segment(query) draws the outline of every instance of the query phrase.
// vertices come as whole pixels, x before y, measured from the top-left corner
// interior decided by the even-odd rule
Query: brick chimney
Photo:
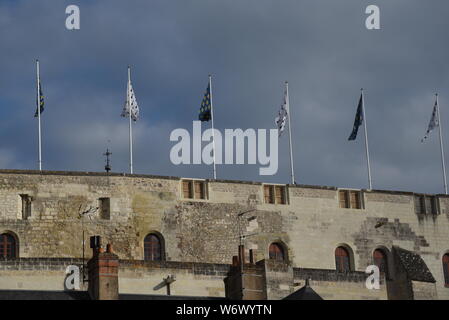
[[[238,256],[234,256],[230,270],[226,278],[224,279],[225,285],[226,298],[234,300],[267,300],[265,272],[264,264],[258,263],[254,263],[254,250],[249,250],[249,263],[246,263],[245,254],[245,249],[243,245],[240,245],[238,249]]]
[[[118,275],[119,259],[117,255],[113,253],[111,244],[107,244],[106,253],[101,246],[101,239],[99,236],[91,237],[91,247],[93,250],[93,256],[87,263],[89,278],[88,290],[91,300],[118,300],[119,296],[118,291]]]

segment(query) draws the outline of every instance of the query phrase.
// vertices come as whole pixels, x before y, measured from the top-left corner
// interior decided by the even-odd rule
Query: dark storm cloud
[[[112,150],[113,171],[127,171],[127,121],[119,117],[125,97],[127,64],[132,64],[133,84],[143,117],[135,126],[135,168],[138,173],[205,177],[210,177],[212,168],[205,166],[172,166],[169,159],[171,130],[180,127],[190,129],[198,111],[209,73],[213,73],[214,103],[217,128],[274,128],[274,117],[282,98],[283,82],[289,80],[297,180],[301,183],[357,187],[366,187],[366,167],[362,134],[355,142],[348,142],[360,89],[365,88],[374,188],[442,192],[437,131],[425,144],[419,143],[430,118],[434,91],[440,91],[444,137],[448,143],[449,95],[449,45],[447,41],[449,3],[445,0],[435,0],[430,3],[416,0],[270,1],[266,0],[220,1],[191,0],[187,1],[64,1],[41,0],[37,1],[4,1],[0,3],[0,91],[1,121],[0,166],[10,168],[36,168],[37,123],[33,116],[35,105],[35,58],[39,57],[46,107],[43,117],[44,169],[102,171],[104,150],[108,145]],[[218,166],[218,178],[289,182],[288,142],[285,135],[280,142],[280,166],[277,176],[258,177],[258,166]],[[369,32],[364,26],[365,9],[368,4],[380,5],[382,30]],[[75,3],[81,8],[81,31],[65,30],[65,7]]]

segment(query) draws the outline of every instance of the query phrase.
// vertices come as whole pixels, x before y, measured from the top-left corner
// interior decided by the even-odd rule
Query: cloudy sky
[[[36,88],[35,59],[41,60],[41,76],[46,105],[42,116],[43,136],[43,168],[52,170],[103,171],[103,153],[108,146],[112,151],[112,167],[115,172],[128,172],[128,122],[120,116],[126,93],[126,66],[131,64],[133,84],[143,117],[134,125],[135,173],[208,178],[212,176],[212,167],[203,165],[171,165],[169,152],[174,143],[169,141],[170,132],[177,127],[190,130],[196,117],[210,72],[213,76],[215,128],[273,128],[275,115],[282,99],[284,81],[289,80],[295,165],[297,183],[359,188],[367,187],[366,161],[362,133],[354,143],[346,141],[352,128],[360,87],[364,87],[374,188],[439,193],[443,191],[438,136],[436,130],[425,144],[420,143],[431,116],[435,92],[439,91],[444,138],[449,152],[449,44],[447,40],[449,5],[447,0],[422,1],[418,0],[239,0],[98,0],[94,1],[0,0],[0,168],[37,169],[37,121],[34,117]],[[259,176],[259,165],[218,165],[218,178],[289,183],[288,139],[283,135],[279,147],[280,166],[276,176]],[[79,5],[81,12],[81,30],[70,31],[65,28],[65,8],[71,4]],[[365,9],[372,3],[381,8],[381,30],[370,31],[365,28]]]

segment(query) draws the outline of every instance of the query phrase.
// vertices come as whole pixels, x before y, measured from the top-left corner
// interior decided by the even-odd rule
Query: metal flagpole
[[[131,115],[130,96],[130,66],[128,66],[128,76],[127,95],[127,106],[129,114],[129,142],[130,162],[130,173],[133,174],[133,149],[132,130],[132,122]]]
[[[367,161],[368,175],[369,187],[370,191],[372,189],[372,185],[371,172],[370,166],[369,149],[368,142],[367,125],[367,121],[365,111],[364,93],[363,88],[361,89],[362,101],[363,119],[365,136],[365,140],[366,154]]]
[[[289,103],[288,83],[286,80],[285,84],[286,92],[287,116],[288,118],[289,136],[289,140],[290,158],[291,174],[292,184],[295,184],[294,168],[293,161],[292,142],[291,133],[291,123],[290,119],[291,117]]]
[[[438,116],[439,136],[440,145],[441,155],[442,166],[444,183],[445,194],[447,195],[448,193],[447,183],[446,174],[445,162],[442,136],[442,132],[440,114],[440,109],[438,99],[438,94],[436,94],[436,101]]]
[[[36,60],[37,74],[37,101],[38,121],[38,160],[39,170],[42,171],[42,161],[41,142],[41,110],[40,89],[40,75],[39,64],[39,60]]]
[[[210,96],[211,112],[212,124],[211,122],[212,128],[213,147],[213,176],[215,180],[216,178],[216,168],[215,153],[216,155],[215,149],[215,145],[214,126],[214,119],[212,97],[212,90],[211,79],[211,75],[209,75],[209,84]]]

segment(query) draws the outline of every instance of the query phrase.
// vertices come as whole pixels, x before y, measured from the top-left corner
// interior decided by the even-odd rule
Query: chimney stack
[[[265,274],[265,269],[264,264],[254,264],[254,250],[249,250],[249,263],[245,263],[245,250],[243,245],[239,245],[238,250],[238,257],[233,255],[232,265],[228,274],[224,280],[225,284],[225,290],[226,298],[236,300],[267,300]]]
[[[118,291],[118,275],[119,259],[117,255],[113,253],[111,244],[107,244],[107,249],[105,253],[101,245],[101,236],[94,236],[90,238],[91,247],[93,250],[93,257],[87,262],[89,277],[88,291],[92,300],[118,300],[119,296]]]
[[[239,258],[239,262],[241,265],[245,265],[245,250],[243,245],[239,245],[238,250]]]

